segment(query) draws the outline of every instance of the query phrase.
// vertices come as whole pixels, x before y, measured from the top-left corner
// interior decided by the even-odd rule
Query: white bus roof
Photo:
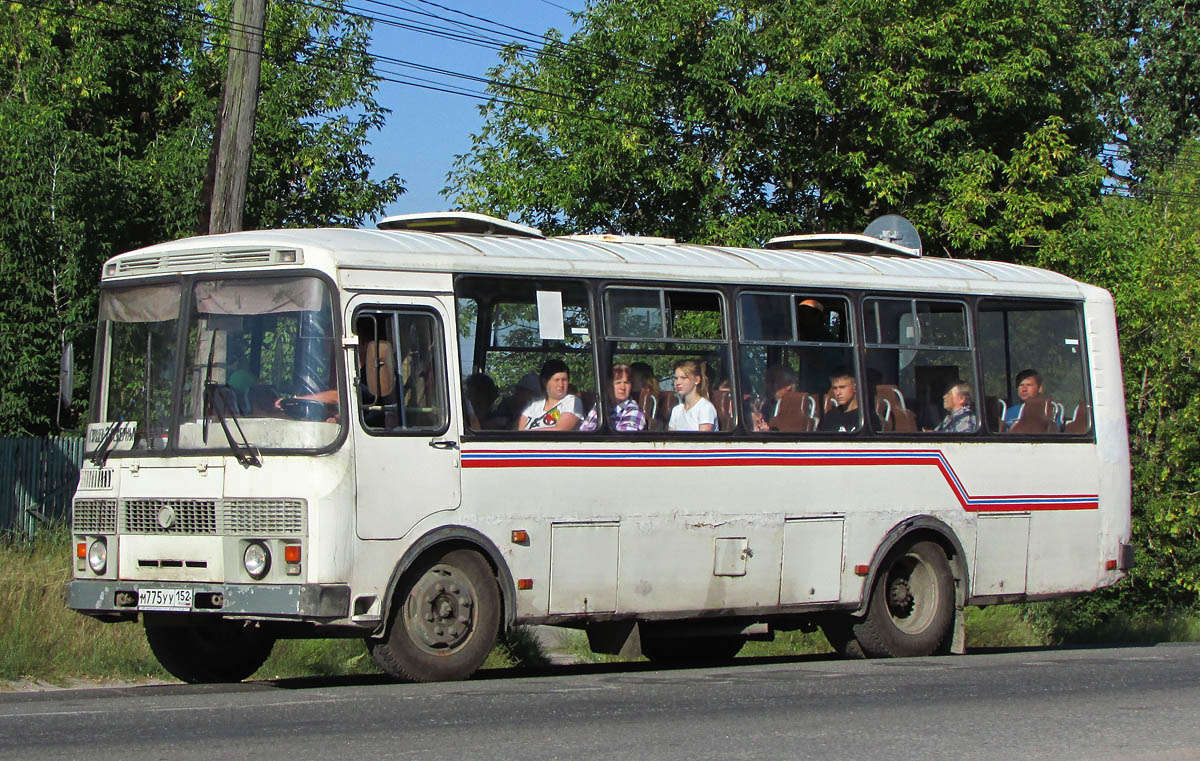
[[[865,288],[894,290],[1069,297],[1084,297],[1092,288],[1049,270],[999,262],[925,257],[866,255],[832,251],[741,248],[670,243],[652,238],[636,242],[573,237],[539,238],[498,234],[487,235],[389,230],[324,228],[251,231],[182,239],[118,255],[105,262],[104,279],[184,272],[203,272],[233,268],[264,268],[300,264],[332,273],[339,269],[471,273],[640,279],[704,283],[739,283],[748,285]]]

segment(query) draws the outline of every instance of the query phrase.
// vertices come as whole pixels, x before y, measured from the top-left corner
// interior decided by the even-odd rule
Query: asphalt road
[[[656,670],[646,665],[556,667],[541,673],[491,672],[469,682],[428,685],[390,684],[376,679],[296,680],[217,686],[165,686],[0,694],[0,759],[206,759],[434,759],[441,761],[487,759],[692,760],[701,759],[846,759],[855,761],[921,759],[1013,759],[1182,761],[1200,758],[1200,644],[1120,648],[1024,650],[889,661],[842,661],[821,657],[746,659],[726,668]]]

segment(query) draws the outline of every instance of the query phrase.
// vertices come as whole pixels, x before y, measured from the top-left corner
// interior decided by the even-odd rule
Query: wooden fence
[[[78,437],[30,438],[0,438],[0,534],[13,532],[29,537],[35,534],[39,526],[50,522],[70,520],[72,499],[78,479],[83,456],[83,439]]]

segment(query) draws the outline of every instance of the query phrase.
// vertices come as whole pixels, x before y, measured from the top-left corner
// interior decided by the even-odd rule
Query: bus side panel
[[[1100,289],[1089,289],[1089,296],[1085,306],[1085,326],[1087,331],[1097,449],[1096,460],[1100,470],[1101,562],[1121,558],[1120,545],[1131,542],[1131,473],[1125,396],[1119,352],[1116,320],[1111,295]],[[1100,570],[1099,586],[1115,583],[1124,573]]]

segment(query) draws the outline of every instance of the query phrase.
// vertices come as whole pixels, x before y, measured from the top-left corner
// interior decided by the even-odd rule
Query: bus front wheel
[[[251,625],[231,621],[217,620],[186,625],[163,625],[147,618],[145,628],[148,644],[159,663],[171,674],[184,682],[201,683],[239,682],[250,676],[259,669],[271,654],[275,641],[274,637]]]
[[[852,625],[853,636],[865,655],[877,657],[905,657],[930,655],[937,652],[950,635],[953,623],[955,583],[947,556],[939,545],[931,541],[918,541],[904,546],[892,553],[879,570],[874,582],[866,616]]]
[[[501,610],[499,588],[491,567],[478,553],[468,550],[453,550],[419,565],[405,576],[392,609],[389,629],[386,638],[368,641],[368,647],[376,663],[386,672],[397,679],[420,682],[460,680],[468,677],[484,663],[498,636]]]

